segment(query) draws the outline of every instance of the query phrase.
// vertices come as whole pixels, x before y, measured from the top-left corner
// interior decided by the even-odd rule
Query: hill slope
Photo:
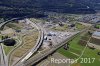
[[[100,9],[100,0],[0,0],[0,15],[9,14],[13,14],[11,13],[15,14],[19,13],[20,14],[24,14],[22,13],[27,14],[31,14],[33,12],[40,11],[44,12],[45,11],[53,11],[58,12],[73,13],[95,13],[95,10],[93,9]]]

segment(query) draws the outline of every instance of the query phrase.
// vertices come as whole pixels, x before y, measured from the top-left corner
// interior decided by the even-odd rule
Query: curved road
[[[41,45],[43,41],[44,35],[44,33],[39,26],[38,26],[34,23],[32,22],[28,19],[25,20],[31,24],[31,26],[35,26],[39,31],[39,33],[40,35],[38,40],[36,44],[32,50],[21,60],[22,63],[24,61],[31,57],[31,55],[35,53],[39,48]],[[4,25],[5,25],[10,22],[14,20],[20,19],[18,18],[13,18],[13,19],[6,21],[0,24],[0,29],[3,29]],[[1,63],[6,60],[4,59]],[[18,61],[17,64],[19,65]],[[2,55],[4,54],[2,53],[1,53]],[[5,66],[5,65],[4,64],[4,66]],[[6,64],[6,66],[7,66],[7,65]],[[14,66],[15,66],[15,65],[14,64]],[[19,61],[19,62],[20,62],[20,61]]]
[[[42,31],[40,26],[35,24],[35,23],[32,22],[28,19],[26,19],[26,23],[27,22],[31,24],[31,26],[35,27],[34,26],[39,30],[39,38],[36,44],[30,51],[23,59],[23,57],[16,63],[11,66],[20,66],[23,62],[27,60],[39,49],[43,42],[44,36],[44,31]]]
[[[29,66],[33,65],[41,60],[52,53],[53,52],[57,50],[57,49],[61,47],[69,41],[71,40],[79,34],[87,30],[88,29],[86,29],[82,30],[82,31],[75,34],[71,36],[62,42],[55,46],[47,52],[40,54],[39,54],[35,57],[33,57],[23,63],[21,66]]]

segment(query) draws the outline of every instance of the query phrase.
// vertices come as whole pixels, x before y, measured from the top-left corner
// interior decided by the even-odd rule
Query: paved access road
[[[40,26],[32,22],[28,19],[26,19],[24,20],[32,25],[30,26],[36,27],[37,28],[39,32],[39,36],[38,40],[36,44],[25,57],[22,57],[18,62],[11,66],[22,66],[21,63],[22,65],[24,61],[25,61],[33,55],[40,47],[43,42],[44,36],[44,31],[42,31]]]

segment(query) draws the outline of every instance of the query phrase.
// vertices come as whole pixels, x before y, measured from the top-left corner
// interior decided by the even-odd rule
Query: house
[[[92,36],[89,42],[91,43],[88,43],[89,48],[91,48],[95,49],[93,48],[100,49],[100,31],[95,31]]]
[[[92,36],[93,37],[99,39],[100,39],[100,31],[95,31]]]

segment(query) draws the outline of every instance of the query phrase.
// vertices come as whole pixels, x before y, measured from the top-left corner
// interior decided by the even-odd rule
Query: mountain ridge
[[[23,13],[27,14],[25,13],[30,14],[33,12],[35,13],[35,11],[39,11],[43,12],[46,11],[50,11],[64,13],[85,13],[83,14],[91,13],[95,13],[95,10],[99,10],[100,9],[99,2],[100,4],[100,0],[0,0],[0,16],[7,14],[9,14],[9,12],[13,14],[18,13],[23,14]]]

